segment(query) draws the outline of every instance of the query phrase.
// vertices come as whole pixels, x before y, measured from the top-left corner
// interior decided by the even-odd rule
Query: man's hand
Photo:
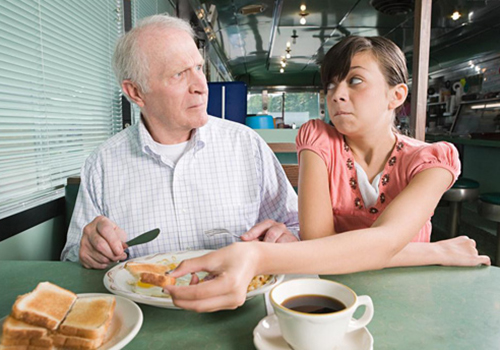
[[[279,223],[272,220],[266,220],[259,223],[254,226],[247,232],[240,237],[244,241],[251,241],[260,240],[265,242],[276,243],[281,243],[294,242],[299,241],[288,229],[283,223]]]
[[[84,227],[80,247],[79,256],[81,264],[86,268],[105,269],[110,263],[122,260],[126,260],[127,255],[124,251],[127,247],[125,243],[126,239],[126,233],[113,222],[109,219],[103,216],[98,216],[90,223]]]

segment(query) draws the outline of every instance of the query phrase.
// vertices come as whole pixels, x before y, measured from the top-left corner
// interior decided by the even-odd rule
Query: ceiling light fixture
[[[305,25],[306,23],[306,18],[305,18],[309,13],[304,11],[306,11],[306,4],[305,6],[304,4],[300,6],[300,14],[299,12],[300,17],[301,17],[299,22],[301,25]]]
[[[296,30],[293,30],[293,33],[291,37],[292,39],[292,43],[295,44],[296,44],[296,40],[298,37],[297,33],[296,35]]]
[[[254,15],[259,14],[265,11],[267,7],[267,5],[261,4],[250,4],[242,7],[238,10],[239,14],[244,15]]]
[[[455,21],[458,20],[461,16],[461,15],[458,11],[454,11],[452,15],[451,14],[451,18]]]
[[[280,68],[280,73],[284,73],[284,68]]]

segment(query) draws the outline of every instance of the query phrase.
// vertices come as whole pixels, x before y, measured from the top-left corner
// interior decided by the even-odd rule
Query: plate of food
[[[30,293],[18,297],[12,309],[12,313],[0,320],[0,347],[27,348],[73,349],[80,348],[104,350],[117,350],[122,348],[136,336],[142,326],[143,318],[142,311],[135,303],[123,297],[100,293],[91,293],[77,294],[48,282],[42,282]]]
[[[169,295],[163,292],[162,285],[175,283],[177,285],[189,285],[191,278],[189,274],[176,279],[169,277],[167,273],[175,268],[184,260],[201,256],[212,252],[212,250],[199,250],[197,251],[189,251],[170,253],[160,253],[133,259],[119,264],[108,271],[105,275],[103,281],[105,286],[110,292],[127,298],[136,302],[159,307],[177,309]],[[257,295],[265,293],[283,280],[284,275],[258,275],[253,278],[247,289],[247,300]],[[204,272],[196,273],[202,282],[209,275]]]

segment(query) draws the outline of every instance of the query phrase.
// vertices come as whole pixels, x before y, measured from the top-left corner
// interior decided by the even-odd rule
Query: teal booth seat
[[[497,193],[484,193],[479,196],[478,207],[478,213],[484,218],[492,221],[497,223],[497,228],[496,232],[497,238],[497,248],[495,264],[500,267],[500,193],[496,192]]]
[[[80,177],[71,177],[67,179],[67,184],[65,188],[65,199],[66,219],[65,217],[66,223],[66,228],[68,228],[72,215],[75,205],[79,189],[80,183]]]
[[[479,188],[480,186],[478,182],[474,180],[466,178],[459,178],[451,188],[443,194],[442,199],[450,203],[450,211],[449,228],[451,237],[455,237],[458,235],[459,229],[462,202],[467,201],[472,201],[476,200],[479,194]]]

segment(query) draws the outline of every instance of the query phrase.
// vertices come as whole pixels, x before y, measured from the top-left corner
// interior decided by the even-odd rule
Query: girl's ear
[[[124,80],[122,83],[122,89],[125,94],[135,103],[140,107],[142,108],[144,105],[143,94],[139,87],[133,82],[129,80]]]
[[[402,83],[391,88],[391,97],[389,105],[389,109],[395,109],[400,106],[404,103],[408,94],[408,87],[406,84]]]

